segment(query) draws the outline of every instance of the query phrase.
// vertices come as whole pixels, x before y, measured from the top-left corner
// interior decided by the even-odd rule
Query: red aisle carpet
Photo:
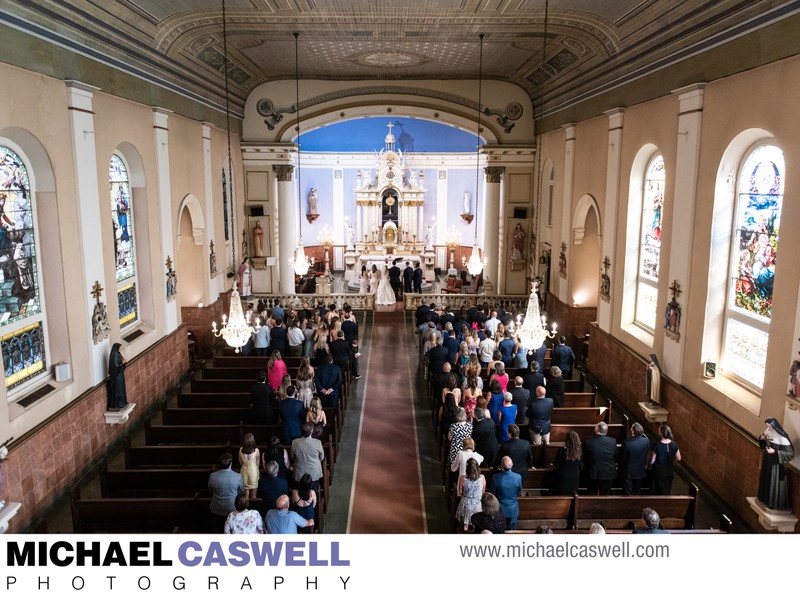
[[[348,532],[358,534],[425,533],[426,529],[416,433],[414,422],[412,385],[406,340],[406,330],[403,312],[385,312],[377,311],[375,315],[366,371],[362,371],[363,378],[358,382],[365,382],[361,429],[356,457],[354,483]]]

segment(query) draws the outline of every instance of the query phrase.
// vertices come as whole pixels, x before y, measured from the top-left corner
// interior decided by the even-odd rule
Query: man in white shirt
[[[265,319],[262,317],[258,317],[259,324],[261,325],[254,335],[254,348],[256,356],[265,357],[267,354],[270,343],[270,330],[266,323]]]
[[[301,328],[299,320],[295,319],[288,331],[289,356],[299,357],[302,356],[303,344],[305,337]]]
[[[497,317],[497,312],[493,310],[489,319],[484,324],[484,328],[490,331],[492,335],[496,334],[498,326],[500,325],[500,321]]]
[[[494,352],[496,349],[496,344],[492,338],[492,332],[487,329],[485,332],[485,339],[480,342],[478,351],[479,353],[479,359],[482,367],[486,368],[491,361],[493,361]]]

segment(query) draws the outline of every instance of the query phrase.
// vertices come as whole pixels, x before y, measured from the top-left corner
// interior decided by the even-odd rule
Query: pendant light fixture
[[[299,32],[294,32],[295,42],[295,67],[296,99],[296,113],[297,151],[297,161],[296,172],[298,193],[298,243],[292,256],[289,261],[289,265],[293,268],[296,275],[301,276],[305,276],[313,263],[313,259],[309,260],[305,253],[302,238],[301,205],[302,195],[301,178],[300,125],[299,77],[299,59],[298,44]]]
[[[477,241],[480,191],[480,154],[481,120],[482,80],[482,71],[483,45],[484,33],[479,34],[480,41],[478,95],[477,111],[476,168],[476,189],[474,241],[471,255],[467,263],[467,268],[471,276],[476,276],[480,275],[487,263],[485,256],[481,259],[481,252]]]

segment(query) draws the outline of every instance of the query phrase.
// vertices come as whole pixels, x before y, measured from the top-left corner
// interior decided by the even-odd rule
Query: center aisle
[[[403,311],[375,313],[366,372],[362,372],[365,384],[362,416],[355,463],[353,489],[350,506],[348,533],[364,534],[409,533],[427,533],[414,410],[414,401],[406,341],[406,329]]]

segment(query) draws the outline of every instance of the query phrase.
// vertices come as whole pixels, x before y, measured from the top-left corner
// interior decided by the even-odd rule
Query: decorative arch
[[[186,195],[180,205],[176,222],[176,237],[180,244],[181,234],[180,223],[184,210],[188,209],[189,214],[192,225],[192,235],[195,246],[202,246],[204,237],[205,225],[203,210],[197,197],[190,193]]]
[[[580,199],[574,212],[572,229],[573,231],[573,245],[582,245],[585,232],[587,218],[592,211],[595,217],[596,229],[601,230],[602,228],[600,222],[599,208],[594,197],[589,194],[585,194]],[[598,232],[598,241],[603,238]]]

